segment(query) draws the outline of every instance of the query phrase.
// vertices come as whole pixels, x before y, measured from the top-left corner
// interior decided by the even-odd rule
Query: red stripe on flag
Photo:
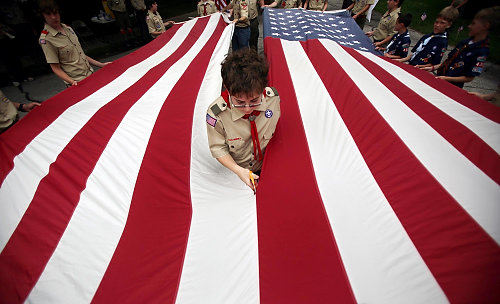
[[[472,131],[443,112],[420,96],[382,68],[376,64],[360,54],[352,48],[343,48],[357,60],[393,93],[428,124],[434,129],[459,151],[493,180],[500,184],[500,160],[497,153],[494,150]],[[414,75],[418,78],[420,76]]]
[[[134,192],[126,227],[110,264],[93,299],[93,303],[128,302],[150,302],[171,303],[175,302],[187,243],[191,219],[190,177],[191,141],[192,120],[195,103],[208,64],[215,47],[226,25],[221,19],[211,38],[194,60],[172,90],[160,112],[145,154]]]
[[[1,302],[12,303],[20,301],[24,301],[40,276],[46,264],[52,255],[78,203],[81,193],[85,188],[87,179],[115,130],[131,106],[180,58],[188,51],[200,35],[209,18],[198,21],[187,38],[178,49],[166,60],[152,69],[141,79],[99,110],[75,136],[50,166],[49,173],[41,180],[33,199],[13,234],[0,255],[0,292]],[[53,100],[59,100],[59,96]]]
[[[470,94],[465,90],[458,90],[456,86],[444,80],[436,79],[435,75],[425,71],[423,71],[413,66],[395,61],[384,57],[381,57],[392,64],[396,65],[406,71],[413,75],[431,87],[435,89],[461,104],[491,120],[500,123],[500,113],[497,106],[489,102]]]
[[[458,303],[471,303],[479,301],[486,303],[498,302],[500,298],[500,278],[497,273],[500,268],[500,248],[494,241],[457,203],[416,158],[363,94],[326,49],[316,39],[302,44],[329,93],[375,179],[425,262],[450,301]]]
[[[305,133],[301,121],[300,112],[280,40],[273,38],[265,38],[265,48],[270,64],[270,84],[278,89],[281,100],[281,116],[278,128],[267,150],[257,195],[260,287],[261,303],[325,303],[329,302],[348,303],[355,302],[330,225],[316,182]]]

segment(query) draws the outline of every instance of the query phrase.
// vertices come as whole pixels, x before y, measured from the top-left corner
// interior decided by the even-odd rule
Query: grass
[[[449,2],[432,0],[411,1],[408,0],[403,3],[402,8],[402,13],[409,13],[413,16],[410,28],[425,34],[430,33],[433,29],[433,25],[435,18],[441,9]],[[455,46],[460,41],[468,38],[468,26],[473,18],[470,17],[460,18],[453,23],[449,37],[449,45]],[[498,64],[500,64],[500,36],[496,33],[490,33],[490,53],[488,61]],[[386,1],[379,1],[375,9],[382,14],[387,11],[387,5]],[[425,11],[427,17],[423,22],[420,17]],[[458,31],[459,27],[463,27],[462,31]]]

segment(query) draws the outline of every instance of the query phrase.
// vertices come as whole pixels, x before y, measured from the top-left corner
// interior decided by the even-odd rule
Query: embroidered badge
[[[213,127],[215,127],[217,120],[209,115],[210,114],[206,114],[206,122]]]
[[[46,44],[46,40],[45,39],[41,39],[39,40],[40,44]]]
[[[486,56],[481,56],[477,58],[477,61],[482,62],[486,61],[487,56],[486,58]]]
[[[273,114],[274,113],[270,110],[268,108],[265,112],[265,117],[267,118],[271,118]]]

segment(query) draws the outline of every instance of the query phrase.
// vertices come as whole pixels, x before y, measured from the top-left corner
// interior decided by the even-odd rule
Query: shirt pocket
[[[246,155],[244,154],[245,147],[243,139],[239,137],[233,137],[235,138],[230,138],[226,140],[230,153],[233,157],[235,160],[239,160],[244,159]]]
[[[67,45],[59,48],[58,51],[59,57],[59,61],[62,63],[73,63],[77,61],[78,61],[78,53],[77,48],[71,45]]]

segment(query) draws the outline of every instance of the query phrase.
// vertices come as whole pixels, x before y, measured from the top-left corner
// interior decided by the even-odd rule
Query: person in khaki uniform
[[[166,26],[174,24],[174,22],[172,21],[163,22],[162,18],[158,12],[158,6],[156,1],[146,1],[146,5],[148,12],[146,17],[146,21],[150,35],[155,38],[162,34],[162,33],[166,31]]]
[[[116,18],[116,20],[120,28],[120,32],[125,35],[127,32],[131,34],[132,32],[130,20],[127,11],[125,3],[125,0],[107,0],[107,4],[110,10],[112,10]]]
[[[210,0],[202,0],[198,2],[197,7],[198,14],[200,17],[207,16],[211,14],[215,13],[218,11],[214,1]]]
[[[351,10],[351,15],[361,29],[363,30],[364,25],[366,21],[366,17],[368,9],[369,9],[370,5],[374,4],[374,0],[354,0],[354,3],[351,4],[347,9],[347,10]]]
[[[144,0],[131,0],[131,3],[135,11],[136,21],[138,26],[142,41],[147,42],[151,40],[151,37],[149,33],[147,24],[146,23],[146,11],[147,13],[146,6]]]
[[[4,94],[0,89],[0,133],[2,133],[16,123],[19,118],[18,115],[18,111],[25,112],[29,112],[34,108],[41,105],[39,103],[35,102],[24,104],[10,101]]]
[[[376,47],[382,47],[386,45],[392,38],[395,33],[395,25],[400,13],[400,8],[404,0],[389,0],[387,3],[388,11],[382,16],[378,25],[374,30],[366,33],[367,37],[373,37],[374,43]]]
[[[328,4],[328,0],[306,0],[305,5],[304,3],[304,8],[307,8],[311,10],[321,11],[324,12],[327,8]]]
[[[85,54],[79,42],[78,38],[71,27],[61,23],[58,6],[51,0],[40,1],[40,10],[45,20],[45,25],[39,38],[39,43],[52,70],[55,74],[65,82],[67,86],[76,85],[80,81],[92,74],[93,70],[90,64],[100,67],[104,67],[107,63],[102,63],[93,59]]]
[[[277,7],[286,9],[293,8],[302,8],[302,0],[277,0],[272,3],[268,5],[264,5],[261,7],[271,7],[269,8]]]
[[[249,48],[232,52],[223,62],[221,72],[224,85],[227,90],[209,106],[206,115],[208,142],[211,154],[224,166],[236,174],[246,185],[255,190],[251,178],[258,179],[267,145],[273,136],[280,116],[280,100],[276,90],[266,86],[267,81],[268,67],[266,60],[254,50]],[[250,171],[258,173],[254,174]]]
[[[249,0],[232,0],[227,6],[222,9],[222,11],[227,11],[233,8],[233,23],[235,23],[235,28],[232,39],[232,50],[234,51],[245,47],[249,47],[250,35],[251,35],[249,13]]]

